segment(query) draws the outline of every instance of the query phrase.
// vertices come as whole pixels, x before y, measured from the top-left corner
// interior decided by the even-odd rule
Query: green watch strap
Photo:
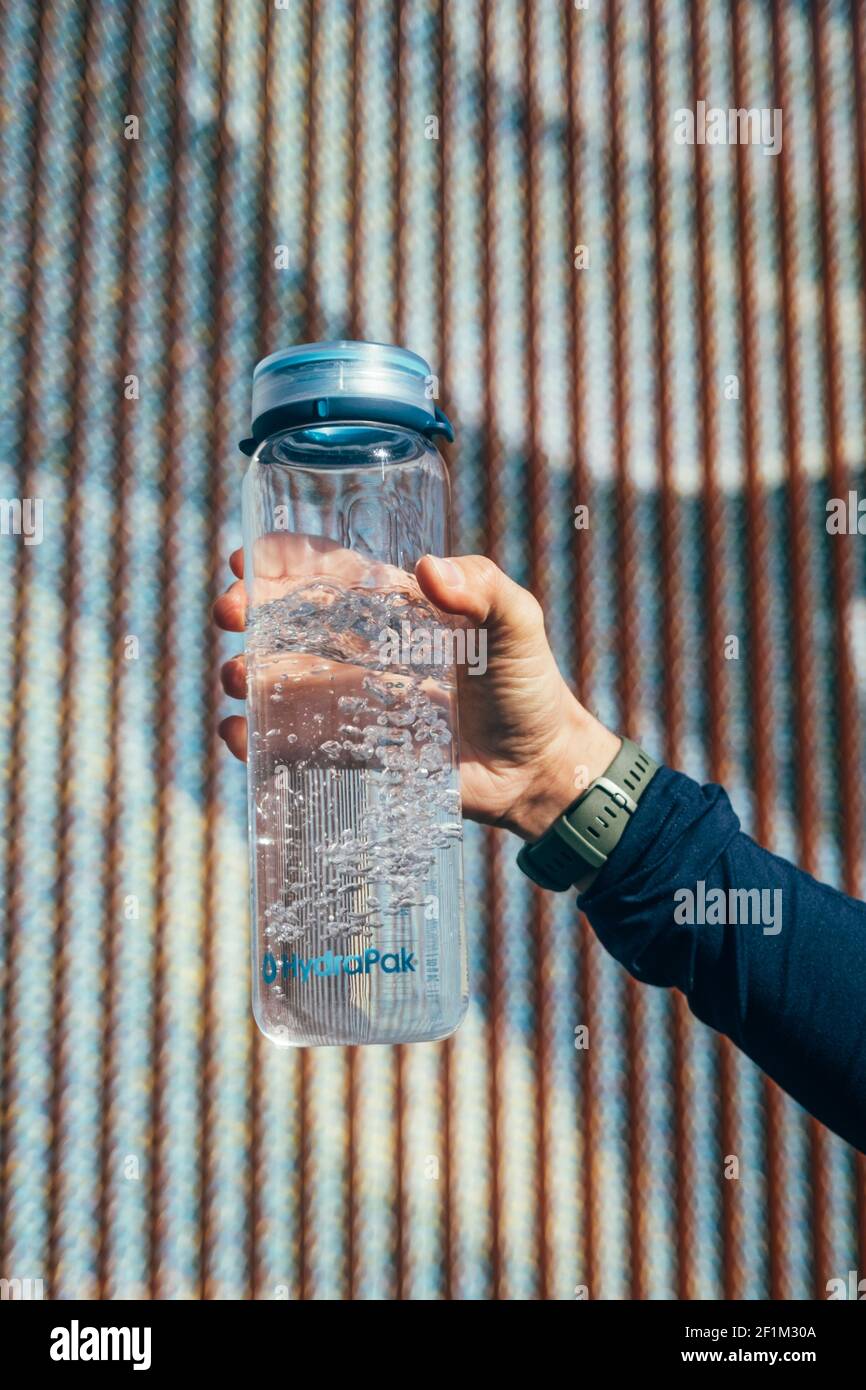
[[[525,874],[542,887],[555,891],[564,891],[602,868],[618,843],[643,793],[660,765],[630,739],[623,739],[621,748],[603,775],[595,779],[538,840],[521,848],[516,861]]]

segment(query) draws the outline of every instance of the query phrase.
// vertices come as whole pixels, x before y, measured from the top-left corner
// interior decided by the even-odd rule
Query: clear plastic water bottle
[[[412,572],[421,555],[449,553],[449,486],[444,463],[432,440],[438,432],[453,438],[450,424],[432,400],[430,367],[419,356],[396,347],[359,341],[301,345],[260,361],[253,376],[252,437],[240,445],[252,459],[242,487],[247,621],[249,839],[251,856],[253,1008],[264,1035],[282,1045],[397,1043],[440,1039],[455,1031],[467,1010],[468,988],[462,895],[462,825],[460,813],[454,627],[422,594]]]

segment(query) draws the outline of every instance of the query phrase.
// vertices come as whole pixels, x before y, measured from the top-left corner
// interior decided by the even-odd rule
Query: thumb
[[[416,564],[415,575],[423,592],[443,611],[466,618],[477,624],[487,624],[516,637],[535,635],[543,628],[543,619],[540,605],[531,593],[513,581],[489,558],[477,555],[443,558],[426,555]]]

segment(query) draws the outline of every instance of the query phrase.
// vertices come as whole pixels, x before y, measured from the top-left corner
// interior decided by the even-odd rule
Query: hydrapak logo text
[[[398,952],[381,953],[374,948],[369,948],[361,955],[336,955],[330,950],[319,956],[306,959],[293,954],[289,957],[283,952],[280,965],[272,953],[266,951],[262,965],[262,975],[266,984],[274,983],[279,972],[283,980],[294,979],[306,984],[312,977],[330,977],[342,974],[351,975],[369,974],[376,967],[386,974],[415,972],[415,954],[403,948]]]

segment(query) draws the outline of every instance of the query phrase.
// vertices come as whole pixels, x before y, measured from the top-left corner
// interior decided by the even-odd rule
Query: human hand
[[[587,783],[603,773],[617,753],[621,741],[582,707],[567,685],[556,664],[546,636],[542,611],[536,599],[483,556],[457,557],[445,560],[426,555],[418,563],[414,576],[421,591],[439,609],[487,633],[487,666],[483,674],[473,674],[470,666],[458,666],[462,808],[466,817],[506,828],[526,839],[536,839],[571,802]],[[243,581],[243,552],[237,550],[229,559],[237,580],[214,604],[214,620],[226,630],[239,631],[244,628],[247,596]],[[232,716],[221,723],[219,732],[236,757],[246,758],[247,729],[244,717]],[[225,664],[221,678],[227,694],[238,699],[246,696],[246,666],[242,655]],[[306,570],[320,570],[319,552],[305,562]],[[327,569],[333,571],[334,558],[328,558]]]
[[[546,635],[542,607],[531,593],[514,582],[485,556],[468,556],[445,559],[425,555],[416,567],[416,576],[424,593],[439,608],[487,632],[487,667],[482,676],[464,665],[457,668],[463,810],[469,818],[501,826],[529,840],[538,838],[589,782],[606,770],[622,743],[579,703],[559,671]]]

